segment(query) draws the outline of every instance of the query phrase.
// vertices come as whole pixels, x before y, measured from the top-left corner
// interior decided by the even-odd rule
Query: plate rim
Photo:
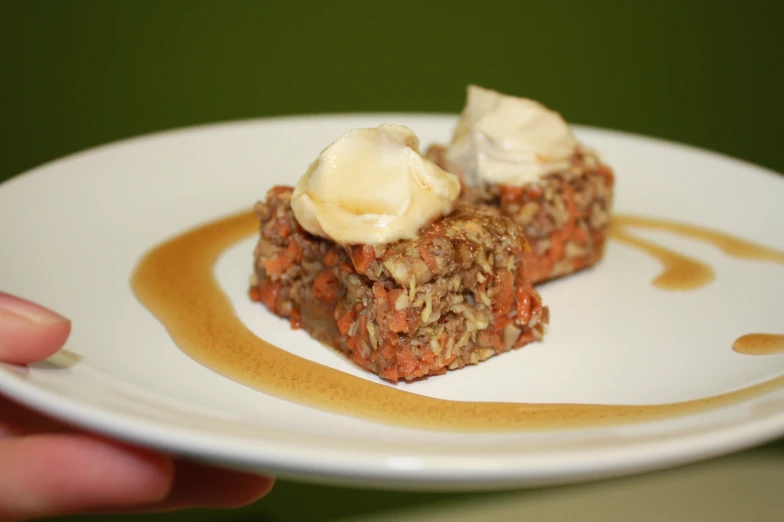
[[[324,120],[355,117],[372,119],[391,118],[420,118],[457,119],[460,113],[444,112],[411,111],[391,112],[358,111],[356,112],[318,112],[230,119],[198,123],[145,132],[103,142],[48,160],[17,173],[0,183],[0,187],[60,163],[73,160],[83,156],[121,146],[130,145],[134,142],[166,137],[172,135],[211,130],[217,130],[224,127],[247,126],[258,124],[305,120],[312,119]],[[772,175],[774,179],[784,178],[784,173],[739,157],[706,147],[672,139],[614,127],[602,127],[586,123],[569,122],[570,127],[580,132],[588,131],[616,135],[620,137],[629,137],[674,148],[705,154],[734,163],[739,166],[750,167],[764,174]]]
[[[682,435],[595,449],[588,452],[581,450],[521,454],[514,457],[445,455],[413,455],[400,452],[392,458],[404,459],[405,465],[390,464],[390,455],[380,456],[377,450],[352,447],[328,455],[309,446],[257,440],[223,434],[219,436],[221,444],[212,446],[213,438],[195,430],[119,413],[38,387],[8,369],[14,365],[0,363],[0,390],[10,398],[70,425],[113,437],[124,442],[234,468],[287,477],[324,480],[331,478],[358,485],[417,486],[478,489],[551,485],[614,477],[668,468],[750,448],[779,439],[784,433],[784,411],[748,422]],[[756,399],[782,394],[773,391]]]

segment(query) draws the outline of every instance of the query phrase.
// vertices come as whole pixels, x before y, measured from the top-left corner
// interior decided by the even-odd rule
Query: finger
[[[41,306],[0,291],[0,361],[18,364],[24,364],[44,359],[50,356],[62,347],[70,333],[71,327],[70,321],[66,318]]]
[[[256,501],[269,493],[274,483],[272,478],[220,469],[201,464],[178,460],[174,465],[173,484],[167,497],[160,503],[154,506],[146,505],[140,509],[147,511],[167,511],[192,507],[240,507]],[[0,396],[0,445],[3,438],[38,433],[63,433],[71,431],[71,429]],[[123,507],[114,511],[123,511]]]
[[[0,440],[0,520],[12,520],[34,518],[83,512],[128,509],[161,502],[170,494],[173,477],[173,464],[169,458],[142,450],[130,448],[89,436],[76,434],[57,434],[53,435],[38,435]]]
[[[274,478],[221,469],[206,465],[187,461],[176,461],[175,466],[174,483],[168,498],[160,505],[155,507],[153,511],[164,511],[194,507],[231,508],[236,508],[248,505],[260,499],[268,494],[274,485]]]

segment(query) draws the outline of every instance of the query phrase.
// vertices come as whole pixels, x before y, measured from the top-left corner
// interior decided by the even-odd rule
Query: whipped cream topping
[[[416,238],[420,229],[453,210],[460,192],[459,180],[422,156],[418,137],[408,127],[385,124],[373,129],[355,129],[342,136],[323,150],[298,183],[292,195],[291,205],[298,223],[312,234],[327,238],[341,244],[385,244],[399,240]]]
[[[475,185],[483,183],[502,184],[517,186],[536,181],[546,174],[566,168],[578,143],[565,120],[556,112],[550,110],[534,100],[506,95],[487,89],[472,85],[468,89],[466,105],[463,110],[446,153],[447,160],[462,169],[468,183]]]

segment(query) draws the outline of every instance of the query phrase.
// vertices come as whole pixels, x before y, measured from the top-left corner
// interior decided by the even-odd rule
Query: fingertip
[[[152,510],[156,512],[195,507],[208,508],[233,509],[243,507],[254,503],[269,494],[275,484],[275,479],[271,477],[218,468],[209,465],[186,461],[175,462],[174,483],[170,494],[163,504]]]
[[[43,360],[53,355],[62,348],[70,334],[71,330],[70,321],[45,325],[39,325],[21,320],[5,312],[0,309],[0,361],[16,364],[26,364]]]
[[[245,475],[240,478],[234,480],[242,484],[234,492],[234,494],[225,498],[216,501],[211,505],[214,507],[228,509],[238,509],[255,503],[268,495],[273,489],[275,482],[275,478],[266,476]]]
[[[58,351],[65,343],[71,332],[71,321],[63,316],[34,303],[0,292],[0,361],[16,364],[25,364],[45,359]]]

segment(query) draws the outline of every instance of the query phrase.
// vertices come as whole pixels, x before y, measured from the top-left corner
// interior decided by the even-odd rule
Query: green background
[[[0,19],[1,90],[0,181],[57,157],[107,142],[159,130],[209,122],[287,114],[374,111],[458,112],[469,82],[537,99],[562,113],[569,121],[664,137],[718,151],[783,172],[784,106],[781,102],[784,56],[781,34],[782,2],[749,1],[723,5],[690,1],[475,1],[469,2],[273,1],[80,1],[3,1]],[[466,496],[365,492],[281,482],[269,498],[250,508],[220,515],[223,520],[320,520],[420,503],[449,502]],[[217,513],[199,511],[188,514],[155,516],[156,520],[214,520]],[[781,452],[781,442],[765,450]]]
[[[0,179],[77,150],[147,132],[207,122],[282,114],[357,111],[460,111],[468,82],[538,99],[562,113],[570,121],[654,135],[698,145],[783,171],[784,106],[781,102],[784,54],[781,36],[782,2],[749,0],[745,2],[647,1],[426,1],[253,1],[72,1],[3,2],[2,19],[2,137],[0,153]]]

